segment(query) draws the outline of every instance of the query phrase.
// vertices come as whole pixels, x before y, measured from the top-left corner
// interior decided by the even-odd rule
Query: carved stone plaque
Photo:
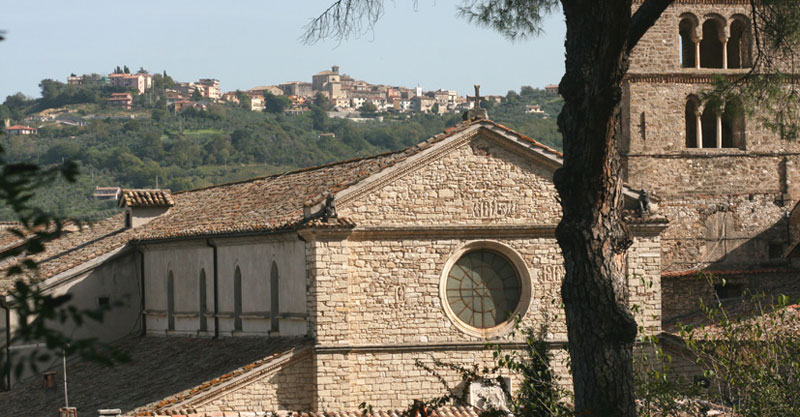
[[[512,201],[496,200],[482,200],[484,201],[475,202],[472,207],[472,213],[473,217],[483,219],[507,218],[516,215],[516,203]]]
[[[503,410],[508,410],[506,399],[502,389],[495,381],[473,381],[469,387],[469,404],[482,410],[486,410],[491,408]],[[512,391],[511,382],[510,378],[503,378],[509,391]]]

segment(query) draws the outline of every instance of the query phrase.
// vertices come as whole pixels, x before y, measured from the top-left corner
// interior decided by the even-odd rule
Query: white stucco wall
[[[279,333],[272,332],[271,336],[304,335],[306,331],[305,277],[306,273],[304,244],[294,233],[288,233],[283,235],[240,238],[215,239],[212,243],[217,246],[218,283],[217,287],[219,335],[270,335],[271,325],[270,313],[271,307],[270,271],[274,261],[277,266],[279,277]],[[171,270],[174,281],[175,333],[214,335],[214,277],[213,250],[204,239],[183,242],[147,245],[145,258],[147,329],[148,334],[163,334],[168,331],[168,318],[167,281]],[[242,332],[234,332],[234,274],[238,266],[242,280]],[[201,270],[205,271],[206,289],[207,333],[200,332],[200,297],[199,282]]]

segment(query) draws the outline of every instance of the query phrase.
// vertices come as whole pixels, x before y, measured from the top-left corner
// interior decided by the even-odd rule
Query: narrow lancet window
[[[206,315],[207,311],[207,296],[206,277],[205,270],[201,269],[200,273],[199,282],[199,310],[198,308],[199,315],[200,331],[203,332],[207,331],[207,319]]]
[[[242,312],[242,278],[240,268],[237,266],[235,270],[234,279],[234,331],[242,331],[242,320],[241,316]]]
[[[167,284],[167,309],[168,331],[175,331],[175,308],[174,277],[172,271],[169,271],[168,275]]]
[[[276,262],[273,261],[270,274],[270,293],[271,297],[270,304],[271,332],[278,332],[279,330],[279,280],[278,268]]]

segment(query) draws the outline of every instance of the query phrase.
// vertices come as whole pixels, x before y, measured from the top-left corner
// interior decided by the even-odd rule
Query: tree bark
[[[673,0],[647,0],[636,15],[631,16],[631,0],[562,0],[566,24],[566,71],[558,90],[566,102],[557,120],[564,139],[564,165],[555,173],[554,181],[560,196],[563,215],[555,234],[564,255],[566,275],[561,288],[565,307],[574,389],[576,414],[582,416],[636,416],[632,362],[632,353],[638,327],[628,307],[625,294],[626,278],[624,274],[625,252],[632,242],[621,217],[623,195],[617,137],[619,123],[622,79],[627,70],[630,50]]]

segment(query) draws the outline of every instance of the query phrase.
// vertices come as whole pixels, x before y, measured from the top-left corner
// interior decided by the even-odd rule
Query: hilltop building
[[[138,92],[138,94],[144,94],[144,92],[152,87],[152,75],[145,73],[130,74],[120,73],[109,74],[108,78],[112,86],[132,89]]]
[[[5,133],[9,135],[30,135],[37,134],[37,129],[29,126],[23,125],[13,125],[5,128]]]

